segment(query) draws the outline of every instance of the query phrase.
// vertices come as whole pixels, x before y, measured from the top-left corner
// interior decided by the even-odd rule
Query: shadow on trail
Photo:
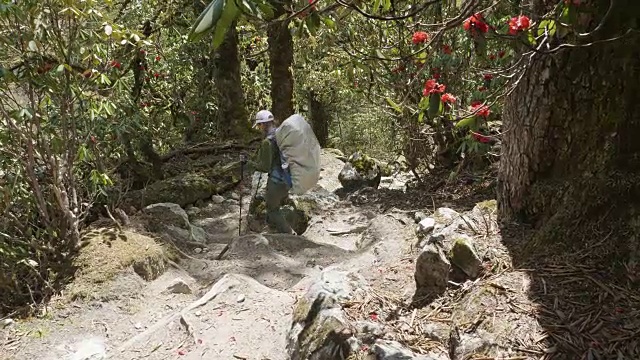
[[[501,230],[503,243],[511,254],[514,268],[524,270],[530,275],[529,298],[534,302],[536,318],[545,331],[541,338],[536,339],[539,352],[531,352],[531,358],[550,359],[640,359],[640,293],[637,285],[633,285],[628,272],[614,270],[621,267],[617,260],[621,258],[619,249],[609,242],[609,235],[594,231],[579,244],[569,245],[559,239],[553,244],[536,242],[535,232],[530,228],[519,225],[511,225]]]

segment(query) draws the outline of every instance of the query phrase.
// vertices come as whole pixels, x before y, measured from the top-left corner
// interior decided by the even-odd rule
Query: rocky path
[[[249,359],[253,360],[306,359],[465,359],[471,354],[518,359],[539,358],[535,343],[542,332],[531,312],[526,294],[528,274],[502,271],[509,259],[497,236],[493,203],[479,204],[473,211],[462,215],[450,209],[440,209],[430,216],[393,210],[382,213],[373,206],[356,206],[334,194],[340,187],[337,177],[344,163],[325,152],[322,178],[316,190],[296,200],[310,216],[308,227],[301,236],[265,235],[253,233],[237,236],[240,192],[244,196],[243,214],[249,213],[249,186],[236,193],[213,197],[209,202],[185,210],[174,204],[156,204],[145,209],[138,220],[146,226],[130,231],[171,240],[189,257],[147,274],[148,282],[140,278],[140,266],[124,266],[115,277],[97,285],[92,294],[72,301],[68,295],[54,302],[43,317],[11,325],[2,330],[0,359]],[[150,244],[130,238],[120,240],[140,251],[148,251]],[[389,180],[381,186],[400,188],[403,184]],[[151,260],[145,261],[144,269],[153,268]],[[228,251],[219,256],[228,243]]]

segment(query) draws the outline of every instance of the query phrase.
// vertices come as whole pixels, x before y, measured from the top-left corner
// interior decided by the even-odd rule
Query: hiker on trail
[[[294,234],[293,230],[284,217],[280,209],[288,197],[289,190],[290,188],[285,179],[286,173],[282,167],[281,154],[276,143],[275,138],[276,126],[273,114],[267,110],[261,110],[256,114],[254,127],[260,129],[265,137],[255,157],[248,161],[250,167],[258,171],[268,174],[268,178],[265,196],[267,224],[280,233]]]

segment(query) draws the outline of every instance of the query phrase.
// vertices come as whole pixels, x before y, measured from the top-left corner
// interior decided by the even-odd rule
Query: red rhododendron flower
[[[477,115],[475,116],[480,116],[486,118],[491,114],[490,110],[486,105],[480,104],[474,104],[476,105],[472,105],[472,109],[471,110]]]
[[[527,30],[530,26],[530,20],[527,16],[521,15],[520,16],[514,17],[510,20],[508,24],[509,26],[509,34],[511,35],[515,35],[519,32],[517,31],[522,31]]]
[[[505,51],[501,51],[498,53],[498,57],[501,58],[503,58],[505,56],[506,52]]]
[[[472,137],[476,140],[482,143],[486,143],[490,142],[490,138],[484,135],[476,133],[472,133]]]
[[[442,50],[444,54],[449,54],[449,56],[452,52],[452,51],[451,47],[447,45],[443,45],[443,46]]]
[[[440,80],[438,79],[442,76],[438,73],[434,73],[436,74],[433,74],[433,79],[438,80]]]
[[[479,86],[481,87],[478,87],[478,91],[483,92],[487,90],[487,87],[483,86]]]
[[[161,75],[158,73],[154,73],[154,77],[157,78]]]
[[[110,62],[110,65],[113,67],[120,69],[121,67],[121,63],[115,60],[114,60]]]
[[[477,30],[483,33],[487,32],[489,27],[484,20],[482,13],[477,13],[467,18],[463,23],[463,28],[467,31],[472,31]]]
[[[496,59],[496,55],[494,54],[490,54],[489,57],[490,60],[494,60]]]
[[[456,97],[449,93],[446,93],[442,95],[441,100],[444,103],[455,103],[457,99],[456,98]]]
[[[439,84],[435,79],[431,79],[426,81],[425,86],[423,92],[423,96],[427,96],[431,94],[439,93],[443,93],[447,87],[443,84]]]
[[[418,44],[426,42],[428,40],[429,36],[426,32],[420,31],[418,31],[413,34],[412,39],[413,44]]]
[[[474,107],[478,106],[482,104],[482,102],[478,100],[475,100],[471,102],[471,106]]]
[[[160,61],[161,59],[161,57],[160,56],[156,56],[155,59],[156,61]]]
[[[493,79],[493,75],[491,74],[484,74],[483,77],[485,80],[489,80]]]

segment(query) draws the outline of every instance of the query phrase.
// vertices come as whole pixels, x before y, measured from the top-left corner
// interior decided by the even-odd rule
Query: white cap
[[[258,124],[263,123],[270,122],[274,120],[274,116],[273,115],[270,111],[266,110],[260,110],[256,115],[255,119],[254,128]]]

